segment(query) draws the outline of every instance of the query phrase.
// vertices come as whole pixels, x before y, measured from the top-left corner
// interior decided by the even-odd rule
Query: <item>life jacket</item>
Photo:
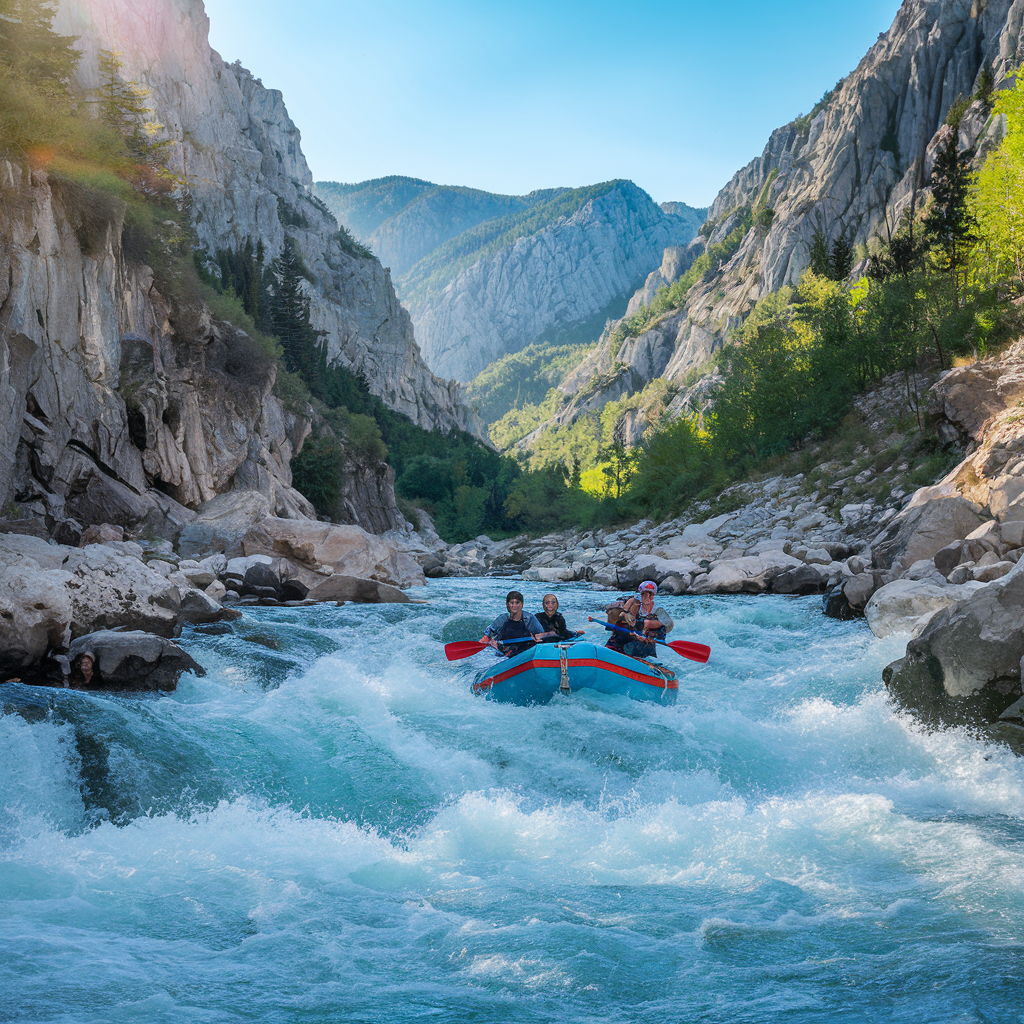
[[[570,635],[563,616],[557,611],[550,616],[546,613],[542,611],[535,616],[545,632],[552,631],[557,633],[557,637],[547,637],[544,642],[556,642],[560,640],[568,639]]]
[[[533,641],[511,644],[506,647],[502,645],[502,641],[531,636],[526,624],[525,615],[516,621],[510,617],[504,624],[495,638],[498,642],[501,650],[508,655],[513,655],[527,650],[536,645]]]

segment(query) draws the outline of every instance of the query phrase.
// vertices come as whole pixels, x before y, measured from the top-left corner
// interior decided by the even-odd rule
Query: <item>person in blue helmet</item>
[[[506,613],[498,616],[486,630],[480,640],[507,657],[520,653],[534,646],[542,637],[544,629],[532,613],[524,613],[523,606],[524,599],[522,593],[512,590],[506,597]],[[519,640],[521,637],[523,642],[508,642]]]

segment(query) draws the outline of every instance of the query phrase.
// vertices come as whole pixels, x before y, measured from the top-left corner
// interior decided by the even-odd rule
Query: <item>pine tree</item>
[[[101,49],[98,56],[99,69],[102,82],[99,91],[100,116],[103,121],[120,134],[125,141],[131,155],[142,162],[155,163],[159,150],[167,143],[156,143],[153,138],[164,127],[150,119],[149,91],[137,82],[124,80],[120,73],[124,65],[119,52]]]
[[[968,202],[972,178],[970,167],[971,152],[960,154],[958,150],[958,137],[956,131],[946,130],[945,138],[940,145],[930,182],[934,202],[924,220],[925,238],[937,254],[940,267],[950,276],[956,309],[961,308],[963,300],[964,277],[976,233],[976,222]]]
[[[324,369],[325,359],[321,343],[324,333],[313,328],[310,323],[310,300],[302,288],[303,266],[291,238],[286,238],[281,253],[273,262],[272,271],[275,282],[268,310],[268,325],[272,333],[278,337],[282,344],[287,370],[301,374],[314,392]]]

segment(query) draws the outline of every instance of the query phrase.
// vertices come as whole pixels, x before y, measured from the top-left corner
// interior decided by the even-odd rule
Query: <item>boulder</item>
[[[918,499],[928,489],[922,489],[905,509],[896,516],[872,543],[874,568],[901,573],[918,560],[934,558],[935,553],[955,541],[963,540],[983,523],[979,506],[959,496],[941,496],[925,500],[927,493]]]
[[[88,527],[82,534],[80,541],[81,546],[98,543],[105,543],[125,540],[123,527],[106,523]]]
[[[979,720],[993,721],[1021,696],[1021,660],[1024,655],[1024,566],[1018,566],[1002,580],[977,588],[962,600],[936,613],[921,633],[908,644],[906,656],[886,668],[883,678],[897,702],[930,720],[945,724]]]
[[[901,579],[889,583],[877,590],[868,601],[864,611],[869,627],[876,637],[882,638],[898,633],[919,634],[938,611],[951,607],[967,596],[978,585],[968,584],[961,586],[939,585],[931,581],[917,581]]]
[[[223,609],[218,600],[198,588],[186,588],[181,595],[180,607],[178,615],[179,623],[207,623],[219,621],[222,617]]]
[[[318,602],[331,601],[350,601],[360,603],[409,603],[410,599],[404,592],[394,587],[376,580],[362,578],[341,574],[335,574],[324,579],[308,591],[307,599]]]
[[[789,595],[821,593],[828,583],[828,575],[815,565],[799,565],[782,572],[772,579],[771,588],[773,593]]]
[[[426,581],[419,564],[392,541],[368,533],[358,526],[336,525],[310,520],[293,520],[267,516],[251,527],[242,538],[242,549],[246,555],[260,554],[286,558],[302,571],[296,576],[311,586],[318,581],[310,573],[323,575],[325,571],[367,579],[374,579],[397,586],[421,585]]]
[[[679,596],[686,593],[689,589],[690,581],[689,575],[684,577],[676,574],[671,574],[663,580],[659,586],[659,590],[671,596]]]
[[[862,572],[845,581],[842,587],[843,593],[851,609],[861,615],[865,607],[877,588],[875,577],[870,573]]]
[[[849,621],[862,616],[862,612],[853,608],[845,594],[842,586],[836,586],[829,589],[823,597],[822,611],[828,617],[843,621]]]
[[[698,577],[691,582],[690,592],[697,595],[732,593],[760,593],[767,589],[767,582],[765,576],[767,566],[761,557],[755,556],[729,559],[715,563],[707,574]]]
[[[246,569],[239,592],[244,595],[253,594],[257,596],[279,598],[281,590],[281,580],[270,564],[257,562]]]
[[[242,538],[254,523],[267,517],[270,511],[270,503],[265,495],[257,491],[235,490],[217,496],[201,506],[194,520],[182,529],[178,541],[178,551],[184,558],[201,558],[215,552],[223,553],[230,557],[242,554]]]
[[[39,662],[50,648],[65,646],[69,642],[72,611],[67,585],[71,577],[69,573],[56,569],[42,569],[36,562],[20,558],[18,562],[0,563],[0,680],[12,671],[29,667]]]
[[[180,607],[180,592],[175,584],[134,557],[114,551],[107,545],[92,545],[79,549],[70,549],[63,567],[72,574],[67,586],[72,608],[72,635],[76,637],[100,629],[123,627],[133,630],[141,630],[167,637],[177,635],[180,631],[177,617]]]
[[[181,674],[187,671],[200,676],[205,675],[205,669],[172,640],[143,631],[102,630],[81,636],[71,643],[68,654],[73,667],[84,652],[91,652],[95,657],[97,677],[95,689],[138,690],[174,690]]]

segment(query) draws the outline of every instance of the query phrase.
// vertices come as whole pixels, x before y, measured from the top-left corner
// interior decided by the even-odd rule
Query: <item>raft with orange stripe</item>
[[[546,703],[557,693],[570,694],[584,688],[610,694],[622,694],[634,699],[674,703],[678,693],[676,673],[660,662],[632,657],[585,640],[571,643],[541,644],[519,655],[498,661],[478,673],[472,685],[473,692],[498,700],[517,704]]]

